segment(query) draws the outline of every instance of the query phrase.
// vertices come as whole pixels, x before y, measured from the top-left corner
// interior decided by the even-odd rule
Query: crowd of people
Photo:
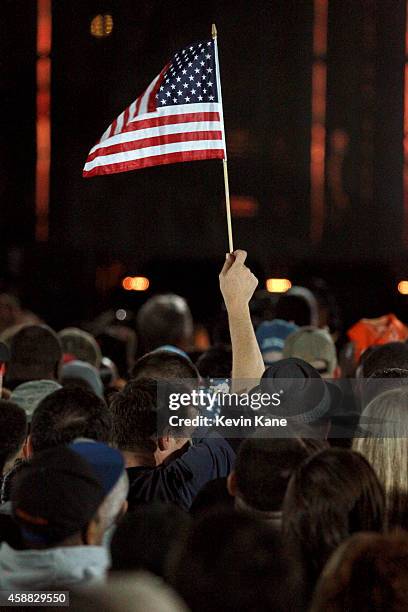
[[[210,346],[198,352],[194,344],[194,322],[185,299],[171,294],[150,297],[137,313],[135,330],[101,328],[98,333],[72,327],[56,332],[32,314],[23,311],[15,297],[0,295],[0,498],[0,592],[21,593],[20,606],[30,606],[29,591],[68,591],[73,610],[283,612],[408,611],[408,346],[408,328],[392,314],[356,322],[344,336],[334,324],[335,306],[317,289],[294,287],[277,298],[255,295],[258,281],[246,264],[246,252],[239,250],[227,255],[219,278],[228,327],[219,322]],[[210,407],[182,401],[176,414],[188,425],[174,427],[168,417],[170,394],[181,389],[190,399],[200,389],[218,400]],[[257,416],[277,416],[278,426],[247,425],[252,399],[263,394],[280,400],[256,409]],[[223,416],[222,398],[228,394],[235,402],[226,409],[227,422],[241,422],[237,427],[194,426],[196,415]],[[245,395],[249,402],[243,410],[241,400]]]

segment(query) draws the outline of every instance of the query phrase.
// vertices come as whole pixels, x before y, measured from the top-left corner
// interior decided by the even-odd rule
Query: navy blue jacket
[[[127,469],[130,485],[128,500],[130,511],[138,505],[154,501],[171,502],[176,504],[184,510],[189,510],[194,499],[202,487],[211,480],[228,476],[234,465],[235,453],[229,443],[216,433],[211,433],[206,437],[198,439],[194,437],[193,442],[183,454],[156,467],[135,467]]]

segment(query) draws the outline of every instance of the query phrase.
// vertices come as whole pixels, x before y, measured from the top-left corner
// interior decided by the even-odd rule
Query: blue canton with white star
[[[216,81],[216,73],[214,40],[195,43],[176,53],[164,75],[162,83],[156,96],[157,108],[183,104],[218,103],[218,95]]]

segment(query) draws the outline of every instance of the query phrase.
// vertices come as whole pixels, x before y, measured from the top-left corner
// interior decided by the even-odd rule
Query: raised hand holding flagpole
[[[212,24],[212,37],[214,41],[216,72],[217,85],[220,107],[220,121],[222,125],[223,136],[225,143],[225,155],[223,161],[224,184],[227,221],[227,225],[229,246],[229,252],[232,253],[234,249],[233,244],[232,223],[231,216],[230,199],[229,188],[228,171],[226,147],[225,127],[224,126],[222,97],[220,73],[218,53],[217,36],[216,24]]]

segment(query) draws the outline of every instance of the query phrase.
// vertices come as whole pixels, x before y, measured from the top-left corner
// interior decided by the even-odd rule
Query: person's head
[[[86,331],[73,327],[62,329],[58,334],[62,347],[63,353],[74,356],[78,360],[86,362],[97,368],[99,368],[101,364],[102,356],[100,348],[94,337]]]
[[[102,398],[104,391],[103,384],[98,369],[94,366],[87,362],[78,360],[74,360],[62,366],[61,371],[61,381],[64,386],[75,384],[92,391],[93,393]]]
[[[294,323],[299,326],[318,326],[318,307],[316,299],[311,291],[305,287],[295,286],[288,291],[280,296],[276,306],[275,318]]]
[[[114,575],[110,575],[108,581],[98,583],[86,588],[74,589],[70,592],[70,600],[69,604],[70,612],[117,612],[189,612],[180,597],[163,581],[148,573],[142,572],[119,572]]]
[[[338,415],[341,407],[342,391],[333,384],[324,380],[315,368],[300,358],[289,358],[280,360],[266,369],[261,379],[260,390],[270,393],[279,393],[280,399],[279,406],[273,410],[294,425],[303,424],[313,428],[313,437],[327,438],[333,417]]]
[[[196,362],[196,366],[201,376],[208,379],[213,378],[217,379],[230,378],[232,370],[232,350],[223,346],[219,346],[217,347],[212,347],[207,350],[200,356]]]
[[[339,371],[335,345],[328,331],[310,326],[301,328],[289,335],[286,339],[283,351],[283,358],[287,358],[294,357],[302,359],[314,367],[320,374],[324,378],[338,378],[340,373]]]
[[[397,531],[390,534],[362,533],[355,534],[345,542],[335,551],[325,567],[317,585],[310,612],[343,612],[347,610],[357,610],[361,612],[371,612],[375,610],[387,610],[387,612],[403,612],[408,609],[408,534],[404,531]]]
[[[408,475],[406,467],[408,463],[408,387],[402,387],[383,392],[372,400],[364,409],[360,418],[360,429],[364,437],[354,438],[353,443],[353,449],[361,453],[372,465],[385,489],[389,517],[398,523],[398,514],[405,515],[407,511],[406,500],[408,493]]]
[[[173,559],[169,564],[169,581],[182,596],[190,608],[196,612],[206,612],[210,610],[222,610],[226,612],[245,612],[249,610],[283,612],[300,609],[298,593],[291,583],[289,565],[278,534],[267,525],[252,518],[230,511],[223,511],[206,514],[193,522],[185,544],[175,551]]]
[[[153,379],[140,379],[132,381],[119,393],[114,396],[110,405],[110,411],[112,415],[112,442],[123,454],[128,467],[143,464],[159,465],[176,451],[183,447],[187,439],[180,436],[173,436],[171,431],[158,432],[158,397],[157,382]]]
[[[262,355],[265,364],[270,365],[282,359],[283,350],[285,343],[287,337],[299,328],[298,326],[291,322],[280,319],[275,319],[271,321],[263,321],[256,330],[256,336]]]
[[[325,447],[325,443],[318,440],[305,440],[295,437],[286,439],[280,438],[253,438],[246,439],[240,446],[237,455],[234,471],[229,475],[228,486],[230,494],[235,497],[236,509],[242,512],[252,513],[267,520],[270,513],[275,513],[281,510],[286,490],[290,477],[297,467],[309,456]]]
[[[104,488],[89,463],[77,453],[67,447],[61,446],[38,454],[17,476],[12,489],[12,510],[13,518],[19,525],[26,548],[48,548],[58,546],[81,545],[101,545],[104,531],[98,512],[105,496]]]
[[[103,400],[99,398],[93,393],[80,388],[71,388],[63,388],[48,395],[38,406],[33,414],[29,439],[29,453],[36,453],[61,444],[68,444],[77,438],[86,438],[102,442],[110,442],[112,422],[111,415]]]
[[[164,578],[167,559],[170,551],[175,543],[180,544],[183,540],[190,522],[189,516],[176,506],[157,503],[157,504],[141,506],[134,511],[127,514],[119,523],[112,538],[110,547],[112,562],[111,570],[114,572],[144,570]]]
[[[135,380],[148,378],[160,380],[187,379],[199,381],[199,374],[197,368],[188,358],[176,352],[167,350],[155,350],[146,354],[137,360],[131,371],[131,380]]]
[[[314,455],[301,464],[291,478],[286,493],[283,506],[283,532],[288,543],[293,549],[303,570],[306,584],[312,589],[324,565],[335,548],[352,534],[361,531],[381,532],[384,528],[385,506],[384,490],[368,461],[361,454],[345,449],[326,449]]]
[[[0,477],[12,464],[22,451],[27,432],[27,421],[25,411],[13,402],[0,399]]]
[[[408,385],[408,369],[396,368],[387,368],[380,370],[376,370],[368,379],[360,379],[360,383],[359,387],[361,391],[361,404],[363,408],[369,404],[376,397],[385,391],[402,387]]]
[[[49,395],[57,390],[62,388],[58,382],[54,380],[32,380],[34,381],[25,382],[17,386],[11,393],[10,400],[19,405],[25,412],[29,423],[31,422],[32,416],[35,410],[42,400]]]
[[[193,326],[193,322],[191,313],[187,303],[184,298],[174,294],[164,294],[155,296],[149,299],[140,309],[137,316],[137,325],[139,337],[143,351],[147,352],[166,344],[173,345],[182,349],[188,349],[192,343]]]
[[[17,324],[21,313],[20,303],[17,297],[11,294],[4,293],[0,293],[0,333],[4,330]]]
[[[358,376],[361,378],[368,378],[374,373],[379,370],[383,370],[387,368],[395,368],[408,369],[408,344],[401,342],[391,342],[380,346],[376,346],[362,354],[360,364],[358,368]]]
[[[8,367],[6,380],[20,383],[35,380],[47,379],[58,380],[60,367],[62,358],[62,350],[60,342],[56,333],[49,327],[45,325],[29,325],[23,327],[13,336],[10,347],[10,361]]]
[[[104,532],[110,528],[121,519],[127,510],[127,497],[129,490],[129,482],[123,458],[119,451],[105,444],[82,438],[76,440],[68,447],[85,459],[92,468],[95,474],[102,485],[104,490],[104,499],[98,510],[99,519]]]

